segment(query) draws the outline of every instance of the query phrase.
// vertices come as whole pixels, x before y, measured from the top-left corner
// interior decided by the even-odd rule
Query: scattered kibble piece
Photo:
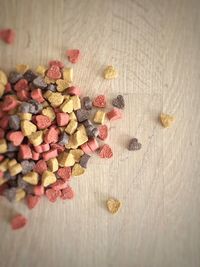
[[[95,123],[99,124],[103,124],[105,119],[105,115],[106,113],[104,111],[98,110],[95,115],[93,120],[94,120]]]
[[[11,221],[11,226],[13,230],[16,230],[22,228],[27,224],[27,220],[23,215],[19,214],[15,216],[14,216]]]
[[[68,59],[72,64],[73,62],[73,64],[78,62],[80,58],[80,50],[76,49],[69,49],[71,50],[67,50],[66,54],[67,54]]]
[[[99,156],[102,158],[110,158],[114,155],[113,154],[112,150],[110,146],[106,144],[104,144],[101,148],[100,146],[99,152]]]
[[[172,124],[175,120],[174,116],[169,115],[167,114],[161,113],[160,116],[160,120],[164,128],[168,128],[172,126]]]
[[[10,29],[2,29],[4,30],[0,30],[0,39],[2,39],[5,43],[9,44],[13,44],[15,40],[15,34],[14,30]]]
[[[107,113],[107,117],[110,121],[117,120],[122,118],[122,111],[120,109],[116,108],[113,109],[109,112]]]
[[[106,99],[105,95],[100,95],[98,96],[94,99],[92,103],[93,105],[93,106],[97,107],[102,108],[106,107]]]
[[[121,206],[121,202],[119,200],[112,198],[111,198],[107,200],[106,205],[107,203],[107,208],[110,213],[114,214],[118,212]]]
[[[139,150],[140,150],[142,146],[141,143],[138,142],[138,139],[134,138],[133,138],[129,141],[128,150],[132,151]]]
[[[104,70],[104,71],[103,75],[105,79],[114,79],[118,76],[117,71],[113,66],[107,66]]]
[[[98,137],[102,140],[106,140],[108,136],[108,129],[107,125],[100,125],[98,128],[99,134],[98,132]]]
[[[117,97],[112,100],[112,105],[117,108],[122,109],[125,107],[125,103],[124,99],[122,95],[118,95]]]

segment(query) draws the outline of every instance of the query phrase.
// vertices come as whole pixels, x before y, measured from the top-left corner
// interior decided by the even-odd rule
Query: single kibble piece
[[[161,124],[162,124],[164,128],[168,128],[172,126],[172,125],[175,120],[174,116],[173,116],[166,114],[162,113],[160,114],[160,118]]]
[[[58,159],[59,166],[62,167],[69,167],[74,165],[75,164],[75,160],[72,154],[65,152],[63,152],[59,154],[57,159]]]
[[[121,206],[121,202],[119,200],[112,198],[111,198],[107,200],[106,205],[107,203],[107,208],[110,213],[114,214],[118,212]]]
[[[82,122],[88,119],[89,115],[89,112],[88,111],[83,109],[80,109],[76,111],[76,114],[78,122]]]
[[[34,144],[32,145],[37,146],[41,144],[42,142],[43,144],[43,131],[39,131],[35,132],[28,136],[28,138],[31,144]]]
[[[64,100],[64,96],[60,93],[57,93],[51,92],[47,98],[49,102],[50,102],[53,107],[57,107],[61,105],[62,104]]]
[[[69,85],[68,81],[62,79],[58,79],[56,82],[57,86],[57,90],[58,92],[62,92],[69,87]]]
[[[61,106],[60,105],[60,109],[62,112],[71,113],[73,110],[73,102],[70,98],[70,100],[65,100]]]
[[[75,110],[75,111],[79,109],[81,109],[81,102],[79,96],[75,95],[71,97],[71,99],[73,103],[73,110]]]
[[[46,67],[42,65],[38,65],[35,71],[36,71],[37,74],[42,76],[43,77],[44,76],[47,69]]]
[[[81,157],[84,153],[82,150],[83,149],[72,149],[72,151],[71,149],[69,153],[73,155],[75,162],[79,162]]]
[[[8,82],[6,73],[4,71],[0,70],[0,83],[4,85],[4,87],[7,83]]]
[[[53,159],[49,159],[47,162],[47,164],[49,171],[54,172],[56,172],[58,169],[58,162],[57,158],[51,158]]]
[[[27,224],[27,220],[24,216],[19,214],[12,218],[11,222],[11,226],[13,230],[16,230],[22,228]]]
[[[93,106],[97,107],[102,108],[106,107],[106,99],[105,95],[100,95],[96,97],[93,101]]]
[[[27,120],[23,120],[25,121],[21,121],[21,129],[24,136],[28,136],[32,134],[34,131],[35,133],[37,129],[36,125],[35,125],[31,122]]]
[[[72,134],[74,133],[77,128],[78,124],[77,121],[71,120],[65,129],[66,133],[71,135]]]
[[[85,167],[84,169],[80,164],[77,163],[73,166],[72,171],[72,176],[78,176],[82,175],[85,171]]]
[[[82,101],[82,105],[84,109],[89,110],[93,109],[92,108],[92,103],[91,99],[87,96],[85,97],[83,97]]]
[[[104,78],[108,80],[109,79],[113,79],[117,77],[118,76],[117,71],[113,66],[107,66],[104,70],[103,77],[104,75]]]
[[[38,173],[31,171],[33,172],[30,172],[23,176],[23,180],[30,184],[35,185],[39,184],[38,183],[38,178],[39,180]]]
[[[20,189],[17,189],[15,197],[15,201],[19,201],[23,199],[24,197],[25,199],[26,193],[23,189],[19,188]]]
[[[20,64],[16,65],[16,71],[19,73],[24,74],[29,68],[29,66],[25,64]]]
[[[42,115],[44,115],[50,118],[51,122],[52,121],[54,120],[56,116],[54,111],[53,108],[47,106],[47,107],[42,110]]]
[[[80,50],[76,49],[68,49],[66,53],[69,61],[74,64],[78,62],[80,58]]]
[[[103,124],[105,119],[105,112],[100,110],[98,110],[95,115],[93,120],[94,120],[95,123],[99,124]]]
[[[7,144],[5,139],[0,139],[0,153],[5,153],[7,150]]]
[[[112,100],[112,105],[117,108],[122,109],[125,107],[125,103],[124,99],[122,95],[118,95],[117,97]]]
[[[141,143],[138,142],[138,139],[134,138],[133,138],[129,141],[128,150],[133,151],[140,150],[142,146]]]
[[[107,159],[112,157],[113,155],[113,154],[112,150],[110,146],[106,144],[104,144],[104,145],[100,147],[99,154],[100,157],[103,158],[107,158]]]
[[[55,174],[52,172],[48,171],[44,171],[42,175],[42,184],[45,188],[46,187],[52,184],[57,181]]]
[[[22,172],[22,168],[21,164],[18,163],[9,168],[9,173],[10,171],[11,176],[14,176]]]
[[[89,159],[90,159],[90,156],[86,154],[85,154],[81,156],[79,163],[83,168],[87,168],[87,164]]]
[[[117,120],[122,118],[122,111],[121,110],[117,108],[113,108],[110,112],[107,113],[107,118],[111,121]]]
[[[63,71],[63,79],[70,83],[73,81],[73,69],[71,68],[64,68]]]

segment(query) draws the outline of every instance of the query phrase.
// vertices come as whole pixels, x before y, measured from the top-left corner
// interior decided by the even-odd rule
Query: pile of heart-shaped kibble
[[[34,72],[26,65],[21,64],[17,66],[15,71],[10,72],[8,76],[2,71],[0,71],[0,194],[4,196],[11,201],[18,201],[25,199],[29,209],[34,208],[44,194],[51,202],[55,202],[59,198],[64,200],[73,198],[74,193],[69,183],[71,177],[82,175],[85,171],[91,154],[96,151],[101,158],[109,158],[113,155],[111,147],[107,144],[99,145],[98,139],[105,140],[108,135],[108,127],[104,123],[105,115],[110,121],[122,118],[122,110],[124,107],[124,100],[122,96],[118,96],[112,101],[113,107],[109,112],[105,113],[106,101],[106,97],[102,94],[91,100],[88,96],[80,97],[81,92],[79,88],[72,85],[73,79],[73,69],[64,67],[63,63],[57,60],[49,62],[49,68],[39,65]],[[12,228],[16,229],[20,228],[26,224],[26,218],[22,215],[17,215],[11,220]],[[107,80],[115,77],[116,73],[112,66],[108,66],[105,70],[104,76]],[[92,124],[90,113],[93,107],[97,109]]]

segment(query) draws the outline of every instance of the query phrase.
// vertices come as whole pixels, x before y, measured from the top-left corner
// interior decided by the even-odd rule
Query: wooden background
[[[36,209],[29,211],[23,204],[11,205],[1,198],[0,205],[0,237],[0,267],[62,267],[66,266],[77,267],[196,267],[200,266],[200,153],[199,144],[200,117],[200,0],[194,0],[39,0],[0,0],[0,27],[10,27],[16,30],[17,36],[15,44],[11,46],[0,43],[0,67],[9,70],[18,63],[27,63],[34,67],[40,63],[46,64],[50,59],[62,59],[69,65],[65,56],[65,50],[72,47],[81,49],[83,56],[82,60],[74,66],[75,83],[81,87],[84,93],[92,95],[106,92],[109,98],[123,92],[126,102],[124,121],[112,122],[109,141],[114,151],[114,159],[106,161],[95,157],[91,160],[87,173],[82,177],[73,179],[72,185],[76,192],[76,198],[72,201],[51,204],[44,199]],[[15,232],[11,231],[8,221],[15,210],[23,212],[30,220],[26,228]],[[111,196],[119,198],[124,203],[121,211],[114,217],[105,210],[105,200]],[[157,121],[158,114],[162,111],[174,114],[177,121],[171,129],[163,129]],[[101,78],[102,69],[109,64],[113,64],[119,71],[119,78],[113,81],[106,81]],[[143,145],[142,151],[130,152],[125,148],[130,137],[137,137]]]

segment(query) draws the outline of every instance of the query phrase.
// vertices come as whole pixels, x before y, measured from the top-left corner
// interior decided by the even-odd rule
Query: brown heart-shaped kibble
[[[123,96],[122,95],[118,95],[117,97],[112,100],[112,104],[115,108],[116,107],[120,109],[123,109],[125,105]]]
[[[138,139],[134,138],[132,139],[131,139],[129,143],[128,150],[132,151],[139,150],[140,150],[142,146],[141,143],[138,142]]]

